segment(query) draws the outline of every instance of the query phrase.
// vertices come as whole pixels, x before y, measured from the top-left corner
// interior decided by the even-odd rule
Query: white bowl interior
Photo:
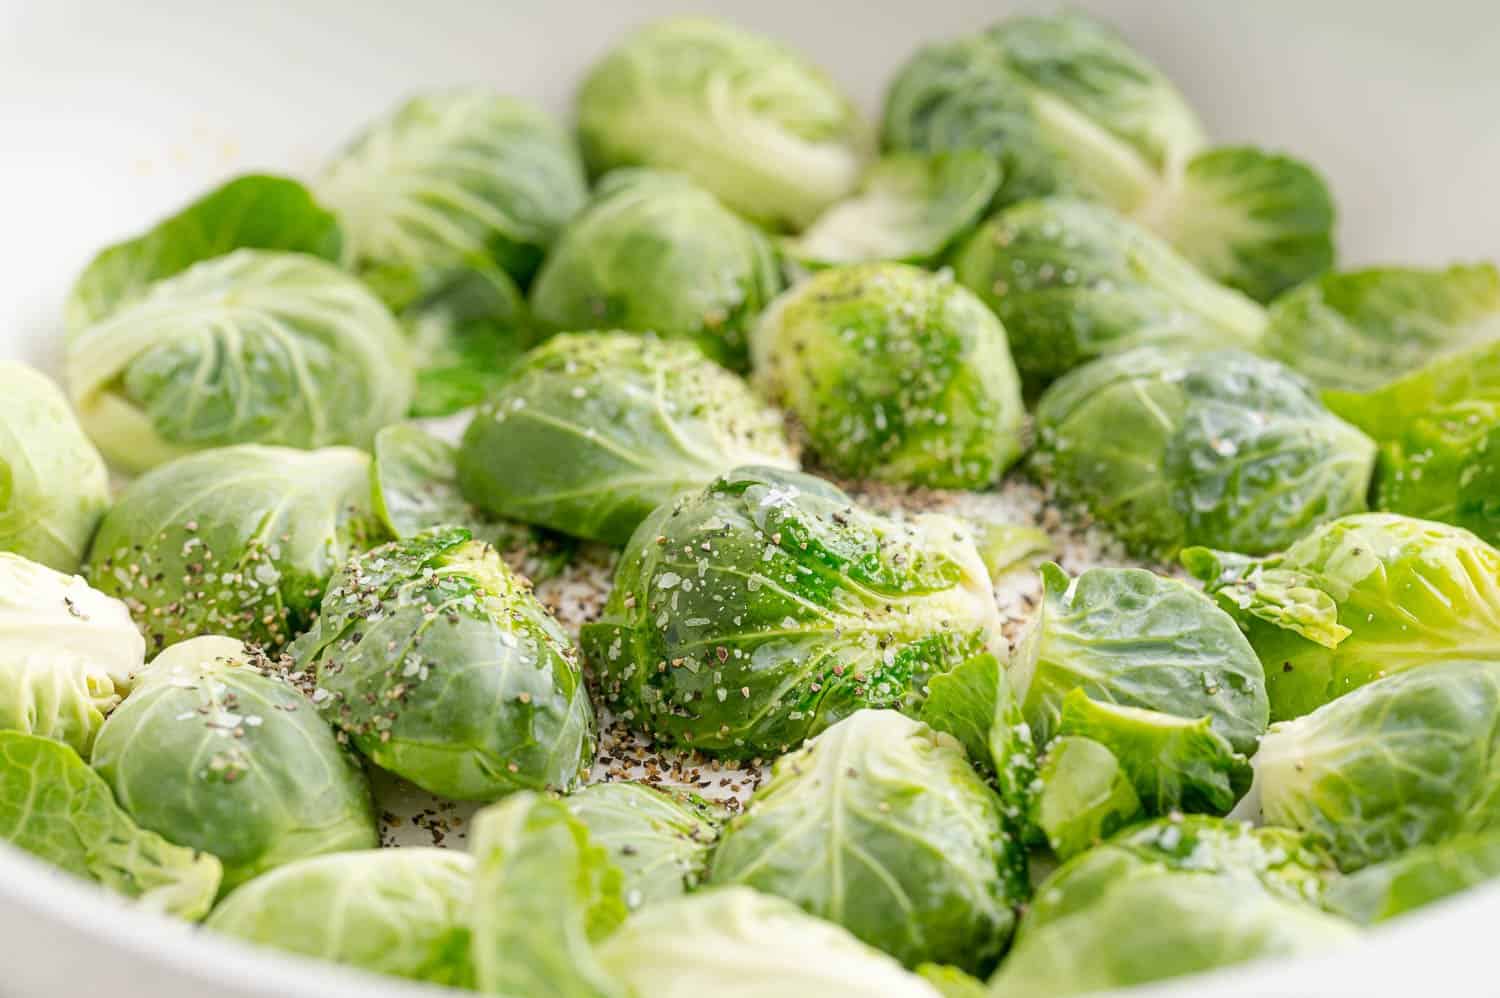
[[[669,12],[710,11],[781,36],[820,62],[874,113],[889,75],[918,43],[979,28],[1011,11],[1056,5],[976,0],[772,0],[689,3],[684,0],[554,0],[550,2],[429,0],[382,5],[332,0],[283,5],[0,0],[0,354],[56,365],[60,301],[78,270],[100,246],[136,231],[224,176],[257,168],[305,175],[367,119],[411,91],[482,81],[564,112],[583,67],[628,26]],[[1339,198],[1342,263],[1438,263],[1500,256],[1500,18],[1487,0],[1442,0],[1417,5],[1371,0],[1274,0],[1232,5],[1189,0],[1101,0],[1074,4],[1112,20],[1179,82],[1220,141],[1250,141],[1291,151],[1321,167]],[[0,992],[7,998],[104,992],[186,998],[212,991],[227,998],[279,995],[410,996],[412,989],[348,973],[255,955],[135,913],[0,849]],[[1487,889],[1405,920],[1352,950],[1297,965],[1239,969],[1179,987],[1210,995],[1412,994],[1435,985],[1473,994],[1487,976],[1489,928],[1500,918],[1500,889]]]

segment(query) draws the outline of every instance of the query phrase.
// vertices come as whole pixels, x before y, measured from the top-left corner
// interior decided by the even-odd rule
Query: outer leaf
[[[241,250],[204,262],[151,286],[147,292],[69,339],[65,361],[68,389],[83,425],[112,465],[136,473],[194,451],[240,443],[279,444],[307,448],[346,443],[366,446],[378,428],[403,416],[411,395],[411,376],[400,329],[384,306],[355,279],[323,261],[298,253]]]
[[[730,821],[714,854],[709,880],[716,885],[744,885],[794,901],[805,910],[847,928],[854,936],[912,966],[926,962],[951,963],[976,973],[987,972],[1000,955],[1016,918],[1012,909],[1022,898],[1004,871],[1024,864],[1018,841],[1008,834],[997,800],[971,768],[958,743],[892,711],[860,711],[774,764],[770,780],[757,791],[744,815]]]
[[[856,994],[866,998],[940,998],[935,989],[885,955],[861,943],[840,927],[805,914],[791,903],[744,888],[715,888],[645,908],[598,948],[599,961],[613,978],[637,994],[660,998],[697,998],[711,994],[720,998],[760,998],[767,995],[819,995]]]
[[[935,964],[925,964],[916,968],[916,972],[926,981],[933,986],[943,998],[985,998],[987,992],[982,982],[955,967]]]
[[[999,632],[992,587],[976,550],[957,522],[930,515],[901,523],[858,509],[839,489],[815,477],[765,468],[743,468],[660,509],[638,528],[620,559],[613,591],[601,619],[582,628],[581,644],[601,683],[604,700],[631,725],[704,751],[741,758],[782,752],[863,707],[918,707],[931,678],[992,647]]]
[[[213,931],[278,950],[348,965],[382,974],[455,987],[473,987],[468,918],[474,862],[465,854],[446,850],[402,848],[349,852],[303,860],[278,868],[237,889],[216,908],[205,925]]]
[[[1290,157],[1244,145],[1208,149],[1189,160],[1181,177],[1172,179],[1155,200],[1144,205],[1136,217],[1163,237],[1208,276],[1265,304],[1293,287],[1330,269],[1336,257],[1332,234],[1336,208],[1324,180],[1311,166]]]
[[[244,249],[276,250],[304,253],[332,260],[338,257],[342,241],[336,219],[296,180],[272,175],[247,175],[233,179],[197,199],[141,235],[109,247],[95,256],[76,283],[65,307],[65,323],[71,335],[144,295],[151,284],[175,275],[197,263]]]
[[[1128,775],[1113,752],[1103,744],[1086,737],[1062,736],[1049,745],[1039,773],[1040,791],[1036,794],[1030,819],[1032,824],[1041,829],[1051,850],[1063,860],[1092,847],[1142,814],[1141,802]]]
[[[756,465],[796,468],[796,457],[783,436],[781,415],[753,396],[741,380],[706,359],[691,344],[643,338],[625,333],[589,333],[556,336],[526,356],[470,424],[457,457],[457,479],[464,496],[488,514],[546,527],[573,536],[621,545],[648,514],[683,491],[700,488],[737,466]]]
[[[1274,725],[1263,740],[1255,760],[1261,807],[1266,823],[1303,830],[1313,842],[1327,848],[1346,873],[1387,860],[1417,846],[1500,827],[1500,744],[1500,664],[1487,661],[1447,661],[1379,679],[1296,720]]]
[[[318,716],[311,702],[280,677],[268,674],[238,640],[206,636],[179,644],[156,657],[126,701],[109,716],[93,748],[92,765],[111,787],[120,805],[136,822],[175,843],[215,854],[224,865],[223,889],[228,890],[278,866],[310,856],[377,846],[379,839],[369,788],[361,770]]]
[[[1380,268],[1329,274],[1286,295],[1274,305],[1264,345],[1268,354],[1300,371],[1321,388],[1366,393],[1425,366],[1437,356],[1475,346],[1500,336],[1500,271],[1488,264],[1454,266],[1443,270]],[[1386,417],[1399,420],[1405,413],[1391,412]]]
[[[1115,756],[1148,814],[1162,815],[1174,812],[1226,814],[1250,787],[1253,772],[1245,756],[1234,751],[1227,740],[1212,728],[1209,716],[1193,720],[1162,712],[1093,701],[1082,689],[1073,689],[1064,699],[1059,731],[1064,738],[1084,738],[1100,744]],[[1128,801],[1120,806],[1128,811]]]
[[[300,668],[317,676],[323,714],[373,763],[433,793],[459,800],[493,800],[519,789],[570,789],[594,756],[594,719],[572,644],[522,580],[513,575],[490,545],[471,541],[466,529],[446,527],[393,542],[352,558],[331,583],[315,626],[291,649]]]
[[[591,841],[604,848],[623,876],[623,895],[630,910],[678,896],[700,885],[719,832],[719,815],[701,798],[670,796],[647,785],[630,782],[592,783],[562,800],[574,817],[587,827]]]
[[[208,913],[219,887],[221,866],[215,857],[171,844],[161,837],[136,825],[116,804],[108,786],[71,748],[53,740],[14,731],[0,731],[0,839],[30,852],[72,874],[87,878],[137,901],[143,906],[196,922]]]
[[[992,217],[958,248],[952,262],[957,279],[979,295],[1003,322],[1023,381],[1033,393],[1070,370],[1100,356],[1148,344],[1184,343],[1205,349],[1236,347],[1254,349],[1265,325],[1264,311],[1253,301],[1208,279],[1157,236],[1100,205],[1061,196],[1019,203]]]
[[[369,457],[345,447],[308,451],[246,445],[194,454],[154,470],[130,484],[102,522],[84,572],[95,587],[128,603],[153,652],[186,638],[206,634],[228,634],[277,650],[307,626],[332,572],[352,551],[363,549],[383,532],[369,511]]]
[[[144,664],[145,646],[125,604],[101,594],[78,577],[64,575],[14,554],[0,552],[0,694],[0,731],[11,730],[55,739],[86,755],[106,715],[119,704]]]
[[[1191,552],[1184,560],[1224,608],[1239,620],[1264,666],[1274,719],[1295,718],[1380,677],[1441,662],[1500,654],[1500,552],[1460,528],[1388,514],[1368,514],[1341,518],[1310,534],[1281,554],[1262,559],[1226,558],[1206,552]]]
[[[874,263],[824,270],[783,295],[758,324],[750,341],[755,380],[762,393],[783,405],[797,420],[812,450],[829,469],[842,475],[940,487],[981,489],[993,483],[1021,455],[1024,413],[1018,381],[1003,328],[976,297],[947,277],[900,264]]]
[[[1387,861],[1370,866],[1333,884],[1326,899],[1329,908],[1362,924],[1370,924],[1399,916],[1488,882],[1500,875],[1500,833],[1491,831],[1475,835],[1463,835],[1438,843],[1415,847]]]
[[[1010,667],[1025,717],[1039,746],[1045,746],[1060,730],[1068,696],[1075,691],[1087,701],[1151,711],[1190,721],[1207,718],[1207,727],[1222,737],[1232,751],[1250,752],[1266,725],[1267,707],[1263,673],[1253,651],[1232,618],[1185,584],[1138,569],[1091,569],[1072,581],[1056,565],[1043,566],[1045,597],[1034,647],[1028,647]]]
[[[636,165],[688,171],[696,182],[743,216],[771,229],[800,229],[856,186],[863,156],[864,129],[853,103],[805,57],[777,41],[721,21],[697,17],[676,17],[647,25],[624,40],[590,70],[577,93],[578,135],[591,172],[597,175],[619,167]]]
[[[994,158],[979,149],[921,155],[906,153],[887,156],[874,163],[851,198],[830,206],[804,234],[783,244],[784,249],[802,265],[814,268],[859,262],[894,261],[930,266],[977,223],[999,187],[1000,170]]]
[[[103,460],[84,433],[62,393],[44,375],[19,362],[0,363],[0,547],[63,572],[76,571],[110,499],[108,473]]]
[[[473,823],[473,851],[477,867],[471,916],[474,968],[479,991],[492,994],[511,995],[547,994],[565,998],[621,998],[632,993],[594,952],[594,946],[610,935],[626,917],[622,874],[610,861],[603,847],[593,843],[585,826],[560,802],[522,791],[480,813]]]

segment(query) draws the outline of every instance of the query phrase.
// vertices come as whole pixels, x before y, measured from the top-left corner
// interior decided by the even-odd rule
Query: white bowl
[[[759,0],[755,2],[436,0],[379,5],[341,0],[289,4],[0,0],[0,353],[56,365],[60,304],[73,277],[96,248],[137,231],[218,179],[252,168],[305,174],[358,126],[408,92],[480,81],[566,112],[570,90],[586,65],[630,24],[686,9],[714,11],[799,45],[875,112],[886,79],[918,43],[976,29],[1015,10],[1054,5],[976,0]],[[1285,148],[1319,165],[1335,189],[1341,209],[1340,240],[1344,264],[1500,259],[1500,19],[1488,0],[1433,0],[1420,4],[1363,0],[1266,0],[1241,6],[1192,0],[1102,0],[1075,4],[1115,22],[1181,84],[1218,137]],[[381,998],[442,993],[244,948],[138,912],[0,846],[0,996],[152,998]],[[1366,943],[1313,960],[1246,967],[1135,994],[1249,996],[1496,994],[1489,944],[1500,917],[1500,889],[1490,887],[1371,932]]]

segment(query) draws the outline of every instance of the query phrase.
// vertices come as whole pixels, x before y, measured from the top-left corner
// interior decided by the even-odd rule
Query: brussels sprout
[[[1296,832],[1282,828],[1260,828],[1244,822],[1212,817],[1179,815],[1136,825],[1059,867],[1038,889],[1020,929],[1022,936],[1085,911],[1125,881],[1176,874],[1192,874],[1236,878],[1258,885],[1265,892],[1288,901],[1317,905],[1323,901],[1327,885],[1336,875],[1328,858]]]
[[[1492,661],[1448,661],[1378,679],[1298,719],[1272,725],[1254,759],[1262,814],[1268,824],[1300,829],[1329,852],[1346,873],[1390,859],[1411,848],[1500,827],[1500,750],[1494,733],[1500,729],[1500,665]]]
[[[938,261],[952,244],[974,227],[999,187],[1000,171],[994,158],[979,150],[962,150],[928,155],[905,153],[891,155],[878,160],[864,176],[857,191],[848,199],[832,205],[802,236],[784,242],[785,251],[805,267],[819,267],[870,261],[896,261],[929,266]]]
[[[1439,269],[1377,268],[1326,275],[1284,296],[1272,306],[1262,348],[1271,356],[1302,372],[1320,388],[1368,394],[1399,377],[1415,372],[1439,355],[1466,349],[1500,337],[1500,271],[1488,263]],[[1400,420],[1406,412],[1387,412],[1388,419]]]
[[[527,577],[537,582],[557,575],[565,568],[577,545],[569,538],[511,521],[493,519],[465,501],[458,486],[458,449],[412,422],[387,426],[376,435],[371,464],[372,499],[375,513],[393,538],[409,538],[434,527],[459,526],[469,530],[474,539],[489,543],[509,559],[519,560]]]
[[[468,923],[473,862],[468,855],[438,849],[416,848],[357,851],[306,859],[283,866],[238,888],[216,908],[205,925],[213,931],[279,950],[319,958],[393,976],[457,987],[472,986]]]
[[[839,924],[863,941],[912,966],[925,962],[949,963],[973,972],[987,972],[1000,957],[1011,931],[1025,882],[1025,855],[1019,842],[1007,835],[997,799],[971,768],[959,742],[892,711],[863,710],[844,719],[774,765],[769,780],[756,791],[745,814],[730,821],[715,852],[708,880],[715,885],[741,884],[794,901],[810,913]]]
[[[1336,256],[1332,234],[1336,210],[1325,181],[1313,168],[1294,158],[1245,146],[1213,148],[1194,157],[1154,200],[1141,207],[1136,216],[1208,276],[1263,303],[1331,268]]]
[[[463,528],[443,528],[387,544],[352,558],[329,586],[316,625],[291,648],[300,668],[316,674],[323,713],[372,763],[440,796],[462,800],[493,800],[519,789],[570,788],[593,759],[595,721],[571,643],[523,582],[511,573],[492,546],[474,540]]]
[[[900,264],[858,264],[821,272],[779,298],[754,331],[751,346],[756,379],[763,391],[795,415],[817,456],[835,473],[940,487],[981,488],[993,483],[1022,452],[1023,407],[1004,329],[973,295],[947,278]]]
[[[1005,325],[1018,368],[1029,389],[1038,390],[1052,380],[1098,356],[1148,344],[1177,343],[1200,348],[1255,347],[1266,322],[1264,310],[1245,296],[1212,282],[1155,235],[1100,205],[1057,197],[1019,203],[993,216],[958,248],[952,260],[957,280],[978,294]]]
[[[645,908],[633,916],[598,948],[599,961],[611,977],[633,993],[660,998],[765,998],[769,996],[857,995],[863,998],[939,998],[939,992],[891,958],[867,946],[839,926],[808,915],[789,902],[741,886],[708,890]]]
[[[1356,932],[1346,922],[1316,909],[1327,867],[1322,857],[1292,833],[1200,818],[1156,822],[1126,832],[1064,864],[1042,884],[1018,934],[1016,944],[990,985],[992,995],[1066,995],[1131,986],[1270,956],[1318,952],[1353,939]]]
[[[1366,494],[1376,455],[1372,441],[1327,411],[1303,378],[1276,363],[1235,351],[1191,353],[1160,348],[1144,348],[1099,360],[1058,381],[1042,398],[1036,413],[1038,440],[1034,468],[1065,500],[1081,504],[1136,552],[1168,554],[1185,545],[1203,544],[1256,554],[1283,548],[1320,523],[1366,509]]]
[[[1048,747],[1038,774],[1040,784],[1032,803],[1030,822],[1042,831],[1050,848],[1060,859],[1066,859],[1095,845],[1142,814],[1142,806],[1131,779],[1112,750],[1101,743],[1079,736],[1065,736],[1055,739]]]
[[[377,428],[401,417],[409,402],[412,384],[399,328],[385,307],[356,280],[324,261],[298,253],[241,250],[197,264],[153,285],[141,296],[80,331],[68,341],[65,362],[69,390],[85,429],[111,463],[133,474],[197,450],[236,443],[282,444],[309,448],[338,443],[367,444]]]
[[[530,302],[535,320],[542,329],[550,332],[618,328],[695,341],[711,359],[732,367],[745,367],[747,330],[764,307],[781,290],[782,280],[775,251],[768,238],[681,175],[647,170],[625,170],[603,179],[585,210],[567,227],[532,288]]]
[[[1268,720],[1265,682],[1260,662],[1231,617],[1186,584],[1139,569],[1095,568],[1071,580],[1056,565],[1043,566],[1044,601],[1037,620],[1017,651],[1010,670],[1025,719],[1040,748],[1057,735],[1089,738],[1114,753],[1147,810],[1159,814],[1174,810],[1228,810],[1248,786],[1250,773],[1243,757],[1252,751]]]
[[[783,436],[781,416],[755,398],[741,380],[704,358],[692,345],[616,333],[558,335],[529,354],[470,424],[457,458],[458,482],[466,498],[488,513],[618,545],[656,508],[685,490],[702,488],[720,474],[749,463],[796,468],[796,458]]]
[[[975,36],[923,48],[901,69],[886,98],[883,141],[887,149],[981,149],[999,157],[1004,181],[1001,196],[1005,202],[1061,191],[1080,192],[1128,211],[1144,202],[1206,142],[1198,118],[1172,83],[1110,27],[1083,14],[1067,13],[1050,17],[1013,17]]]
[[[614,587],[602,619],[582,628],[583,650],[599,676],[605,701],[631,725],[671,742],[734,758],[781,752],[863,707],[917,707],[930,680],[999,641],[999,618],[989,580],[972,543],[952,519],[935,515],[901,523],[858,509],[838,488],[811,476],[765,468],[743,468],[658,510],[637,529],[619,562]]]
[[[108,473],[102,459],[83,432],[61,392],[47,377],[20,362],[0,363],[0,481],[0,547],[63,572],[76,571],[98,523],[110,503]]]
[[[679,17],[654,23],[634,33],[593,66],[576,97],[580,139],[589,168],[596,174],[621,166],[641,165],[684,170],[738,213],[769,227],[801,229],[829,205],[850,193],[858,181],[865,145],[864,128],[851,102],[817,69],[796,52],[773,40],[709,18]]]
[[[702,880],[710,853],[719,834],[717,817],[705,802],[697,798],[672,796],[641,783],[611,782],[589,785],[563,799],[564,806],[588,829],[590,840],[603,848],[623,875],[623,897],[631,909],[675,897],[697,887]]]
[[[106,715],[122,700],[145,661],[145,645],[125,605],[88,586],[80,577],[64,575],[14,554],[0,552],[0,665],[0,731],[11,730],[56,739],[86,756]]]
[[[369,457],[358,451],[339,447],[313,451],[246,445],[194,454],[158,468],[132,483],[102,521],[84,571],[94,587],[125,600],[152,649],[158,651],[185,638],[218,632],[277,649],[308,626],[330,575],[352,550],[365,548],[381,529],[369,511]]]
[[[1396,917],[1500,877],[1500,832],[1490,831],[1476,835],[1460,835],[1442,842],[1413,848],[1390,860],[1367,867],[1334,883],[1325,895],[1325,902],[1330,909],[1363,924],[1370,924]]]
[[[1238,620],[1264,666],[1273,720],[1293,719],[1382,676],[1439,662],[1500,654],[1500,553],[1463,529],[1389,514],[1363,514],[1328,523],[1278,555],[1257,559],[1200,549],[1185,551],[1183,562],[1221,606]]]
[[[508,995],[555,995],[561,998],[627,998],[631,993],[618,976],[604,967],[592,948],[620,925],[627,913],[621,871],[611,863],[604,848],[592,842],[587,827],[561,802],[524,791],[479,813],[473,826],[476,871],[471,919],[473,967],[480,992]]]
[[[83,877],[137,901],[141,906],[194,921],[205,917],[220,887],[221,866],[217,858],[175,845],[135,824],[116,804],[107,785],[72,748],[54,740],[15,731],[0,731],[0,840],[19,847],[76,876]]]
[[[234,178],[209,192],[139,236],[106,248],[93,258],[75,284],[65,306],[65,325],[71,335],[142,297],[153,283],[174,276],[197,263],[244,249],[296,252],[332,260],[338,258],[343,240],[336,220],[298,181],[278,176],[253,174]]]
[[[176,644],[155,658],[127,699],[106,719],[93,748],[92,765],[110,786],[121,806],[136,822],[172,842],[211,853],[223,862],[225,891],[276,867],[308,856],[378,846],[378,832],[365,777],[308,700],[232,638],[202,637]]]
[[[580,158],[567,132],[546,113],[528,104],[481,88],[464,88],[412,97],[372,123],[329,164],[318,185],[318,193],[335,212],[345,231],[344,259],[361,272],[421,272],[462,266],[473,261],[493,261],[521,283],[528,281],[565,224],[582,205],[588,192]]]

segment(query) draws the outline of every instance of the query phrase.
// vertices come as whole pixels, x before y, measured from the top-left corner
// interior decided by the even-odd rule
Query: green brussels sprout
[[[1167,555],[1186,545],[1202,544],[1256,554],[1285,548],[1310,529],[1336,517],[1365,510],[1367,488],[1375,461],[1375,445],[1361,432],[1329,413],[1303,378],[1276,363],[1236,351],[1196,353],[1159,348],[1144,348],[1102,359],[1063,378],[1043,395],[1036,412],[1038,443],[1033,466],[1064,500],[1080,504],[1137,552]]]
[[[176,844],[212,853],[224,864],[222,888],[227,891],[271,869],[309,856],[378,846],[379,838],[369,788],[358,766],[319,717],[312,703],[235,639],[222,637],[201,637],[176,644],[155,658],[125,701],[108,717],[95,742],[91,764],[109,785],[121,806],[137,823]]]
[[[1415,847],[1389,860],[1366,867],[1331,884],[1324,901],[1331,910],[1366,925],[1394,918],[1500,877],[1500,832],[1489,831],[1481,834],[1456,836],[1441,842]]]
[[[1157,236],[1099,204],[1059,197],[1017,203],[992,217],[958,248],[952,261],[957,280],[975,292],[999,317],[1009,334],[1012,353],[1028,389],[1034,391],[1091,359],[1144,345],[1174,343],[1200,348],[1255,348],[1266,322],[1265,311],[1250,299],[1207,278]]]
[[[1273,720],[1296,718],[1381,677],[1442,662],[1500,653],[1500,552],[1461,528],[1389,514],[1366,514],[1342,518],[1319,528],[1280,554],[1258,559],[1201,549],[1185,550],[1182,561],[1247,634],[1264,667]]]
[[[61,392],[48,378],[23,363],[0,362],[0,386],[4,386],[0,407],[0,550],[13,552],[59,571],[72,572],[78,568],[99,521],[110,504],[108,473],[102,458],[82,430]]]
[[[1336,209],[1324,179],[1311,166],[1288,156],[1245,146],[1227,146],[1204,151],[1188,162],[1182,172],[1136,213],[1136,218],[1166,240],[1206,275],[1263,303],[1271,302],[1287,290],[1327,271],[1335,262],[1336,252],[1333,237]]]
[[[529,280],[569,219],[580,209],[588,194],[581,160],[567,131],[539,108],[476,86],[411,97],[373,122],[326,166],[317,191],[338,217],[345,233],[344,257],[358,272],[369,273],[440,270],[477,261],[494,262],[522,285]]]
[[[707,803],[695,797],[670,795],[645,784],[632,782],[608,782],[589,785],[563,799],[563,804],[588,830],[591,841],[602,847],[623,875],[623,897],[631,910],[681,895],[700,885],[720,829],[717,816]]]
[[[976,225],[998,189],[1001,172],[994,158],[977,149],[929,154],[899,153],[883,157],[870,167],[854,194],[828,208],[800,237],[784,241],[783,249],[800,264],[812,268],[871,261],[895,261],[928,266],[937,262],[954,243]]]
[[[206,924],[207,929],[255,944],[398,977],[456,987],[473,986],[469,960],[472,859],[464,854],[429,847],[356,851],[316,857],[284,865],[236,889],[213,912]]]
[[[1445,661],[1376,680],[1297,719],[1272,725],[1254,758],[1261,813],[1267,824],[1298,829],[1327,850],[1345,873],[1385,861],[1416,847],[1500,827],[1500,752],[1495,733],[1500,727],[1500,664],[1489,661]]]
[[[1191,874],[1238,878],[1256,884],[1267,893],[1286,900],[1316,906],[1321,904],[1336,875],[1329,858],[1294,830],[1254,826],[1247,822],[1200,815],[1173,816],[1135,825],[1060,866],[1037,890],[1020,929],[1022,936],[1087,910],[1105,895],[1128,880],[1178,874]]]
[[[766,235],[725,208],[715,197],[678,174],[635,169],[611,174],[600,183],[587,207],[568,225],[531,289],[530,304],[537,325],[546,332],[560,332],[615,328],[692,340],[712,359],[733,368],[745,367],[747,329],[783,286],[775,249]]]
[[[93,881],[150,909],[196,922],[207,914],[218,892],[222,867],[215,857],[171,844],[155,833],[142,829],[116,804],[108,786],[71,747],[51,739],[14,731],[0,731],[0,839],[35,855],[68,873]]]
[[[200,262],[245,249],[296,252],[336,261],[343,242],[337,221],[297,180],[271,175],[253,174],[232,178],[142,234],[98,252],[77,280],[65,305],[65,325],[71,336],[143,296],[155,282],[174,276]]]
[[[1065,860],[1094,846],[1142,814],[1142,805],[1130,777],[1113,751],[1105,745],[1083,736],[1062,736],[1049,744],[1041,762],[1038,778],[1040,785],[1033,799],[1029,821],[1044,834],[1047,844],[1059,858]]]
[[[999,158],[1004,181],[1000,197],[1006,202],[1057,192],[1078,192],[1128,211],[1146,201],[1206,143],[1200,121],[1172,82],[1110,27],[1078,12],[1045,17],[1014,17],[965,39],[923,47],[899,72],[886,98],[882,144],[892,150],[982,149]]]
[[[856,264],[820,272],[779,298],[754,331],[751,346],[756,381],[766,395],[778,400],[797,418],[808,441],[824,465],[836,473],[940,487],[980,489],[994,483],[1021,452],[1024,414],[1018,381],[1003,328],[976,297],[950,279],[901,264]]]
[[[958,741],[890,710],[862,710],[832,726],[798,750],[778,760],[742,815],[730,821],[714,854],[708,882],[715,885],[743,885],[796,902],[806,911],[844,927],[861,940],[912,967],[925,962],[948,963],[972,972],[988,972],[1005,949],[1025,887],[1025,855],[1020,842],[1008,836],[998,800],[972,768]]]
[[[1126,832],[1064,864],[1039,886],[1035,901],[1021,924],[1016,944],[990,985],[992,995],[1067,995],[1132,986],[1266,957],[1318,952],[1353,939],[1356,931],[1347,923],[1316,909],[1326,871],[1325,860],[1293,834],[1204,818],[1154,822]]]
[[[405,539],[436,527],[459,526],[469,530],[474,539],[493,545],[513,564],[519,561],[527,578],[537,582],[560,574],[577,548],[571,539],[512,521],[493,519],[466,501],[459,490],[457,465],[458,448],[412,422],[387,426],[377,433],[372,453],[371,479],[373,510],[392,537]]]
[[[610,976],[631,993],[661,998],[698,998],[710,994],[723,998],[764,998],[768,996],[858,995],[862,998],[940,998],[936,989],[893,959],[865,945],[840,926],[806,914],[790,902],[743,887],[725,887],[702,891],[646,908],[634,915],[598,947],[598,960]]]
[[[999,642],[999,617],[989,580],[973,544],[954,520],[934,514],[903,523],[861,510],[838,488],[812,476],[766,468],[743,468],[658,510],[639,527],[619,560],[614,587],[601,620],[583,626],[580,640],[611,708],[630,725],[670,742],[733,758],[779,753],[864,707],[918,707],[929,680]]]
[[[1024,718],[1039,748],[1058,735],[1089,738],[1113,752],[1148,812],[1159,814],[1174,810],[1227,811],[1248,787],[1250,774],[1245,759],[1266,727],[1268,710],[1262,665],[1233,619],[1206,597],[1181,582],[1138,569],[1094,568],[1071,580],[1055,564],[1043,566],[1044,600],[1038,616],[1017,650],[1010,669]]]
[[[66,380],[82,424],[109,462],[134,474],[195,451],[236,443],[280,444],[309,448],[339,443],[367,444],[379,427],[400,418],[408,406],[412,385],[401,330],[384,306],[353,277],[307,254],[244,250],[196,264],[147,288],[143,294],[70,337],[65,356]]]
[[[685,490],[702,488],[719,475],[746,464],[796,468],[797,461],[784,436],[781,416],[756,398],[739,378],[712,363],[690,344],[615,333],[557,335],[529,354],[470,423],[457,457],[458,483],[465,497],[488,514],[547,527],[574,536],[621,545],[653,510]]]
[[[717,20],[679,16],[649,25],[629,36],[590,70],[577,95],[579,134],[586,162],[596,175],[621,166],[649,166],[684,170],[739,214],[768,227],[799,229],[811,223],[824,208],[850,193],[859,179],[866,141],[863,126],[853,105],[825,75],[798,53],[776,41]]]
[[[1490,264],[1455,265],[1446,269],[1376,268],[1325,275],[1280,298],[1271,309],[1262,347],[1266,353],[1299,371],[1320,388],[1366,394],[1421,368],[1438,356],[1474,347],[1500,337],[1500,271]],[[1399,421],[1405,412],[1389,412],[1387,418]]]
[[[594,757],[594,717],[570,641],[524,583],[510,572],[493,547],[475,540],[463,528],[440,528],[355,555],[331,581],[315,626],[291,647],[299,668],[316,676],[323,715],[372,763],[432,793],[458,800],[493,800],[519,789],[571,788]]]
[[[352,550],[365,548],[382,530],[370,512],[369,457],[360,451],[338,447],[313,451],[246,445],[196,453],[158,468],[131,483],[105,517],[94,540],[84,574],[95,587],[126,602],[154,652],[192,636],[223,633],[276,650],[309,625],[330,575]]]
[[[0,551],[0,617],[5,623],[0,640],[0,731],[16,731],[58,740],[86,756],[106,715],[120,703],[145,661],[145,644],[124,604],[87,585],[81,577],[65,575],[14,554]]]
[[[888,150],[983,150],[997,159],[1004,179],[998,199],[1001,204],[1061,193],[1097,200],[1153,229],[1210,276],[1261,301],[1327,269],[1333,262],[1334,203],[1323,180],[1311,167],[1289,157],[1249,147],[1206,148],[1202,125],[1175,86],[1113,29],[1080,13],[1010,18],[979,34],[921,49],[901,71],[886,98],[883,143]]]
[[[470,925],[472,932],[472,959],[478,989],[483,993],[510,995],[556,995],[571,998],[628,998],[635,993],[604,965],[594,947],[618,928],[627,916],[623,873],[611,863],[604,847],[592,841],[587,827],[561,802],[524,791],[482,811],[473,822],[473,851],[476,867]]]

